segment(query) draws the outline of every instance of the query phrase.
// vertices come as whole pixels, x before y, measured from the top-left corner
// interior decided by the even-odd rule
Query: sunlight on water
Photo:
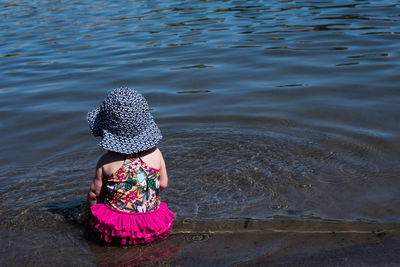
[[[55,255],[53,265],[64,265],[63,256],[79,265],[97,264],[92,255],[104,254],[104,264],[125,263],[116,256],[126,257],[129,264],[154,257],[145,247],[133,249],[137,257],[113,248],[105,252],[78,222],[97,159],[102,153],[96,146],[98,140],[91,136],[86,121],[86,112],[99,105],[108,91],[118,86],[130,86],[142,92],[148,100],[153,114],[164,135],[160,147],[166,159],[171,181],[162,198],[177,215],[176,233],[170,240],[154,246],[158,258],[170,257],[161,247],[169,247],[172,254],[179,253],[175,243],[196,247],[191,242],[216,243],[211,229],[222,236],[221,227],[236,234],[256,222],[262,231],[258,234],[273,243],[258,240],[261,249],[269,249],[272,243],[279,247],[283,239],[268,232],[275,220],[292,221],[286,226],[300,232],[299,222],[321,222],[321,233],[333,231],[326,222],[336,222],[341,231],[371,231],[370,240],[381,236],[373,231],[381,222],[384,230],[399,222],[398,174],[400,170],[400,119],[399,68],[400,4],[396,1],[315,1],[300,3],[296,1],[134,1],[123,4],[119,1],[21,1],[0,4],[0,60],[0,132],[0,184],[2,199],[2,232],[9,255],[5,260],[18,258],[18,264],[43,265],[51,260],[48,255]],[[248,261],[245,247],[236,262]],[[361,222],[372,223],[366,229]]]

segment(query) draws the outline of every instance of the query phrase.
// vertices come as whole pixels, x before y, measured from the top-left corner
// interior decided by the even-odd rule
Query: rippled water
[[[111,89],[120,86],[129,86],[138,89],[146,96],[164,136],[160,147],[165,155],[171,183],[162,198],[177,215],[177,221],[232,221],[288,219],[301,220],[333,220],[338,222],[369,221],[399,224],[400,122],[400,49],[400,1],[281,1],[22,1],[2,2],[0,12],[0,124],[1,138],[0,171],[2,234],[7,245],[5,251],[14,251],[9,257],[22,254],[21,263],[27,263],[26,256],[36,260],[35,264],[46,264],[43,254],[62,253],[55,261],[63,262],[63,257],[74,259],[75,264],[93,262],[87,255],[96,255],[101,249],[87,243],[88,237],[76,223],[94,172],[95,163],[102,152],[96,146],[97,140],[90,135],[85,119],[87,111],[97,106]]]

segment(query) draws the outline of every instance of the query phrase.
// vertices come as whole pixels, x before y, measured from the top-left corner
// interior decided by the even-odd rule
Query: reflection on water
[[[63,266],[66,258],[79,265],[101,264],[98,259],[107,264],[135,264],[139,259],[159,259],[166,264],[189,264],[201,244],[212,244],[203,252],[217,251],[201,263],[208,264],[236,263],[263,256],[265,251],[280,251],[282,242],[288,242],[290,236],[271,235],[265,226],[278,220],[289,221],[294,232],[304,228],[296,223],[333,221],[346,230],[350,222],[358,221],[351,229],[362,232],[363,222],[371,223],[371,228],[399,223],[400,205],[397,189],[400,158],[399,53],[400,15],[399,3],[391,1],[316,1],[304,3],[293,1],[188,1],[172,2],[136,1],[122,4],[118,1],[21,1],[0,4],[0,60],[0,146],[1,230],[8,254],[3,261],[18,258],[18,264],[46,265],[47,261]],[[136,88],[146,96],[165,138],[160,146],[166,158],[171,183],[162,198],[177,215],[175,233],[168,239],[151,247],[144,246],[122,250],[115,247],[104,248],[77,222],[99,155],[95,138],[91,137],[85,120],[86,112],[99,104],[110,89],[126,85]],[[256,220],[261,230],[241,245],[236,240],[242,228],[232,222],[251,226]],[[225,253],[223,242],[237,245],[236,257],[233,261],[219,256]],[[217,239],[210,231],[213,227],[229,229],[230,236],[220,232]],[[336,247],[324,239],[307,236],[313,243]],[[332,225],[324,224],[320,233],[328,235]],[[169,256],[163,247],[170,247],[176,254]],[[292,243],[295,251],[302,250]],[[205,221],[201,229],[195,227]],[[42,255],[60,255],[51,258]]]

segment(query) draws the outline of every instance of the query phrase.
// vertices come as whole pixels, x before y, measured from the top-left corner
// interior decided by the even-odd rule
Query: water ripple
[[[400,118],[399,64],[400,4],[392,1],[274,1],[136,1],[127,3],[119,1],[21,1],[0,4],[0,59],[0,132],[0,181],[2,225],[8,236],[15,255],[22,251],[30,261],[32,255],[47,254],[37,249],[78,247],[87,241],[59,234],[68,232],[70,226],[64,218],[78,216],[93,174],[95,163],[101,152],[96,148],[97,140],[90,136],[85,118],[87,111],[99,105],[108,91],[119,86],[131,86],[142,92],[148,100],[153,114],[165,137],[160,145],[167,161],[171,184],[162,196],[179,219],[221,221],[261,219],[268,220],[279,218],[305,220],[328,219],[350,221],[359,219],[399,221],[398,191]],[[45,224],[51,226],[36,233],[31,225]],[[207,237],[193,234],[192,239],[201,241]]]

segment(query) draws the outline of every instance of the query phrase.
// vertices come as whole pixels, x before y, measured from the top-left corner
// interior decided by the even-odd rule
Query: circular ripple
[[[210,235],[208,234],[195,234],[190,236],[190,240],[195,241],[207,241],[210,237]]]
[[[329,148],[331,152],[327,154],[325,159],[321,162],[321,166],[317,172],[319,181],[331,183],[357,183],[364,182],[367,180],[373,179],[383,174],[381,167],[383,165],[382,158],[379,152],[374,149],[373,147],[358,143],[342,143],[340,144],[334,144]]]

